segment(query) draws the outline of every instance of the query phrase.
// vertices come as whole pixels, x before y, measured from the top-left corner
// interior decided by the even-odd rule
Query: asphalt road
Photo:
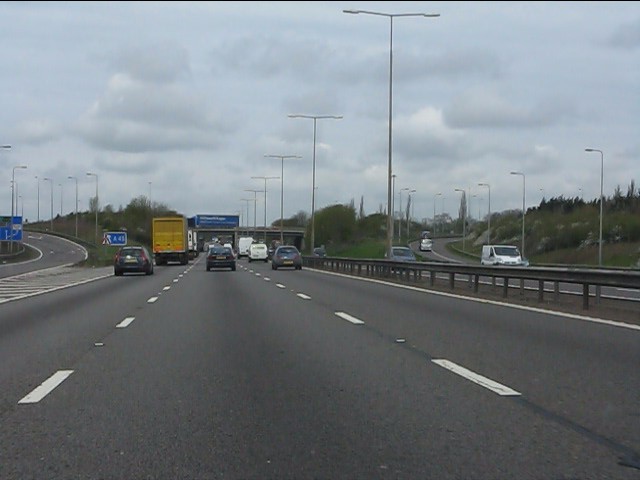
[[[74,287],[0,304],[0,478],[5,479],[432,479],[640,479],[640,375],[640,328],[616,326],[420,291],[406,287],[312,271],[271,270],[269,264],[240,262],[238,271],[205,271],[202,255],[188,266],[157,267],[153,276],[108,277]]]
[[[87,252],[83,247],[66,239],[52,235],[40,234],[24,231],[24,243],[35,249],[38,253],[38,257],[30,261],[17,263],[0,263],[0,278],[3,278],[25,273],[49,268],[75,264],[87,258]]]

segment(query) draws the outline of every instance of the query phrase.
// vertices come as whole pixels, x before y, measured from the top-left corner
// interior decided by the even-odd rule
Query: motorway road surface
[[[58,267],[75,264],[87,258],[87,252],[82,246],[60,237],[56,236],[25,231],[24,234],[24,243],[35,249],[39,254],[37,258],[30,261],[18,263],[8,263],[0,264],[0,278],[3,278],[47,268]]]
[[[640,479],[640,328],[634,325],[618,326],[420,291],[413,288],[303,269],[271,271],[270,264],[239,262],[238,271],[206,271],[202,255],[188,266],[158,267],[153,275],[110,276],[76,286],[0,304],[0,479],[375,479],[563,479]]]

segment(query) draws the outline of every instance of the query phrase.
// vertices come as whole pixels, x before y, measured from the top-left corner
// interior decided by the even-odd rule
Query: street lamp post
[[[152,181],[148,181],[148,186],[149,194],[148,198],[149,204],[149,208],[151,211],[152,206],[151,199],[151,195]]]
[[[63,212],[63,186],[61,183],[57,185],[60,187],[60,216],[62,220]]]
[[[313,148],[312,171],[312,195],[311,218],[311,234],[310,251],[313,252],[315,239],[315,192],[316,188],[315,184],[316,158],[316,143],[317,121],[319,119],[333,119],[338,120],[343,118],[343,116],[329,115],[313,115],[293,114],[289,114],[288,118],[304,118],[313,119]]]
[[[250,199],[242,198],[241,201],[245,201],[246,203],[246,215],[245,224],[247,233],[248,233],[249,227],[249,202],[252,202],[253,200],[254,199]]]
[[[73,176],[68,176],[68,179],[72,179],[75,180],[75,229],[75,233],[76,239],[78,236],[78,181],[77,177]]]
[[[48,181],[50,182],[51,190],[51,201],[50,222],[50,231],[53,232],[53,179],[51,178],[46,177],[42,179],[44,180],[42,181]]]
[[[434,236],[435,234],[437,229],[436,222],[436,197],[440,196],[443,194],[440,192],[435,194],[434,193],[433,214],[433,224]]]
[[[263,191],[259,190],[246,189],[245,191],[254,193],[254,200],[253,198],[254,204],[254,227],[253,225],[254,239],[256,236],[256,218],[257,198],[257,193],[261,193]]]
[[[399,209],[400,207],[398,222],[398,241],[401,242],[402,224],[402,220],[403,214],[402,210],[403,206],[402,201],[402,192],[404,191],[408,191],[411,189],[407,187],[406,187],[399,189]]]
[[[467,205],[465,204],[463,211],[463,220],[462,218],[463,224],[463,254],[465,251],[466,231],[466,223],[467,209]],[[456,192],[460,192],[464,195],[466,193],[464,189],[456,188],[455,190]],[[465,200],[466,202],[466,198],[465,196]]]
[[[390,21],[390,37],[389,60],[389,66],[388,125],[388,180],[387,185],[388,199],[387,204],[389,207],[392,203],[392,121],[393,65],[393,19],[396,17],[439,17],[439,14],[412,13],[396,14],[392,14],[373,11],[357,10],[343,10],[344,13],[353,14],[366,14],[387,17]],[[388,212],[387,219],[387,228],[386,249],[388,258],[391,258],[393,223],[391,212]]]
[[[99,207],[98,184],[98,176],[96,173],[88,172],[85,174],[88,176],[94,176],[96,181],[95,196],[95,240],[96,246],[98,243],[98,215]]]
[[[601,157],[600,187],[600,208],[599,231],[599,244],[598,263],[601,268],[602,264],[602,257],[603,235],[603,199],[604,201],[603,192],[603,167],[604,163],[603,158],[603,154],[602,150],[590,148],[584,150],[587,152],[599,152]]]
[[[13,229],[14,225],[13,223],[14,211],[14,203],[15,173],[15,169],[25,169],[28,167],[24,165],[13,166],[12,173],[12,181],[11,185],[12,189],[11,196],[11,208],[10,231],[10,253],[13,253],[13,243],[14,233]]]
[[[40,185],[40,180],[38,176],[35,176],[35,177],[37,181],[37,221],[39,224],[40,220],[40,188],[39,183]]]
[[[395,180],[397,176],[396,174],[392,174],[392,200],[391,207],[392,219],[396,218],[395,217]],[[395,232],[394,231],[395,221],[391,222],[392,230],[391,234],[392,240],[394,237]]]
[[[274,179],[280,179],[280,177],[272,176],[252,176],[251,179],[260,179],[264,180],[264,240],[266,245],[267,235],[267,181]]]
[[[522,207],[523,211],[522,222],[522,235],[521,254],[521,258],[524,259],[525,257],[525,212],[526,214],[525,205],[525,199],[526,185],[525,174],[521,172],[513,172],[513,171],[509,173],[512,175],[517,175],[522,176],[523,182],[523,186]]]
[[[408,201],[406,213],[407,219],[407,223],[406,227],[407,233],[407,242],[409,242],[410,236],[410,224],[412,216],[411,214],[410,207],[412,207],[411,196],[412,193],[416,193],[416,189],[410,189],[408,195]]]
[[[284,159],[299,159],[303,157],[296,155],[269,155],[265,154],[265,157],[270,158],[281,158],[281,186],[280,225],[280,240],[281,244],[284,244],[283,231],[283,205],[284,167]]]
[[[491,192],[490,185],[487,183],[478,183],[478,186],[486,186],[488,189],[488,216],[487,237],[487,244],[490,244],[491,228],[491,196]]]

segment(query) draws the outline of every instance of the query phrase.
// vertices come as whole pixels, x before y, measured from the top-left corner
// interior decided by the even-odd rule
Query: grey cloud
[[[82,117],[77,124],[76,131],[85,141],[95,146],[109,150],[129,152],[159,151],[181,149],[215,148],[230,131],[232,124],[227,117],[224,122],[212,117],[201,100],[181,86],[148,84],[138,82],[125,75],[116,75],[111,80],[105,94]]]
[[[133,47],[119,53],[113,62],[117,72],[124,72],[134,79],[147,83],[162,84],[175,82],[190,75],[190,71],[188,53],[184,48],[174,44],[164,44],[146,47]]]
[[[537,127],[550,125],[559,119],[561,111],[559,107],[554,107],[553,103],[548,100],[533,107],[515,106],[491,90],[473,90],[458,96],[454,99],[444,113],[447,124],[453,127],[464,128],[480,128],[497,127],[504,128],[527,127]]]
[[[34,119],[18,124],[15,128],[14,134],[17,141],[22,144],[26,144],[36,146],[44,145],[53,141],[59,140],[65,132],[64,128],[58,124],[47,119]]]
[[[640,47],[640,19],[638,19],[633,22],[622,25],[608,38],[606,44],[612,47],[630,50],[635,49]]]

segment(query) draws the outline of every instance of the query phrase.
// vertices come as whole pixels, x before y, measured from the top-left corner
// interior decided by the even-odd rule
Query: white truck
[[[248,257],[249,255],[249,249],[251,245],[254,241],[253,237],[240,237],[238,240],[238,247],[237,252],[238,258],[244,256]]]
[[[188,229],[187,233],[188,243],[189,258],[192,259],[199,255],[197,236],[197,232],[192,229]]]

